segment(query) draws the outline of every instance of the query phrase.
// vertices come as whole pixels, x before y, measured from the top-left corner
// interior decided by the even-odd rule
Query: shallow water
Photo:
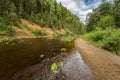
[[[58,40],[42,38],[38,38],[40,39],[26,39],[16,40],[14,46],[9,45],[5,46],[0,46],[0,80],[31,80],[34,77],[45,77],[41,80],[62,80],[64,79],[59,76],[65,75],[64,80],[93,80],[93,77],[92,72],[89,68],[84,62],[81,57],[78,51],[74,49],[73,50],[74,46],[73,43],[65,43],[61,42]],[[50,68],[52,63],[55,62],[61,62],[61,61],[63,62],[63,66],[60,67],[58,73],[56,74],[52,72]],[[66,48],[67,52],[63,52],[62,53],[61,48]],[[12,79],[11,78],[12,76]]]
[[[66,76],[66,79],[64,80],[93,80],[94,79],[92,73],[92,72],[88,66],[86,65],[82,59],[81,55],[80,54],[77,50],[73,50],[73,51],[66,59],[64,64],[62,68],[62,74],[63,72]]]

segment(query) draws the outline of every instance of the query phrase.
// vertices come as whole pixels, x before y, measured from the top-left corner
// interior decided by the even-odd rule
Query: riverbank
[[[24,19],[21,19],[21,24],[18,25],[21,27],[16,26],[12,26],[13,31],[13,35],[12,36],[4,35],[0,35],[0,39],[3,38],[14,38],[18,39],[27,38],[39,38],[43,37],[52,38],[58,35],[65,35],[67,32],[72,33],[70,31],[66,29],[67,30],[63,29],[59,29],[61,30],[54,29],[47,27],[42,27],[36,24]]]
[[[84,40],[79,38],[78,37],[75,41],[75,46],[79,51],[81,54],[81,55],[83,58],[86,64],[88,64],[88,65],[92,70],[95,77],[95,80],[120,80],[120,57],[111,53],[111,52],[98,48],[90,44]]]

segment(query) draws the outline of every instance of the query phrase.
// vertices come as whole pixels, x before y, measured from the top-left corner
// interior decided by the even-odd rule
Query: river
[[[9,45],[5,46],[0,46],[0,80],[94,80],[94,77],[91,70],[90,69],[84,62],[79,52],[74,48],[74,44],[73,42],[69,43],[60,42],[59,40],[53,39],[42,38],[38,38],[36,39],[21,39],[17,40],[14,42],[14,46]],[[54,73],[51,69],[51,65],[54,63],[61,63],[62,65],[58,67],[57,72],[58,73]]]

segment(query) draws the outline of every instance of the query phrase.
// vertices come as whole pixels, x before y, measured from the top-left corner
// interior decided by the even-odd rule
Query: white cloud
[[[102,2],[102,0],[93,0],[91,4],[87,5],[85,4],[84,0],[57,0],[58,3],[61,2],[63,6],[67,7],[70,11],[79,17],[81,21],[85,23],[86,17],[86,16],[90,11],[91,13],[93,9],[98,7]]]

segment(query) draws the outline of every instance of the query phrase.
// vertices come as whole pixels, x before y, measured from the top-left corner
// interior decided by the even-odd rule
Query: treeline
[[[88,14],[87,19],[86,28],[86,32],[88,32],[88,33],[84,35],[84,38],[90,41],[95,44],[95,45],[103,48],[114,52],[119,55],[120,55],[120,0],[114,0],[114,2],[106,2],[101,5],[97,8],[93,10],[93,12]]]
[[[6,26],[8,29],[8,25],[14,25],[19,26],[20,20],[21,18],[26,19],[32,22],[39,24],[40,26],[53,28],[58,29],[63,28],[67,29],[66,28],[76,33],[82,33],[82,27],[84,26],[83,23],[81,23],[78,17],[74,15],[66,8],[61,5],[61,3],[58,4],[56,1],[57,0],[1,0],[0,3],[0,31],[6,30]]]

